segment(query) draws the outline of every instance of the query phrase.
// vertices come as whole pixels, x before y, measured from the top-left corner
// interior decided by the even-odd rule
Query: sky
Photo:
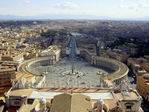
[[[76,16],[74,15],[80,16],[78,15],[89,16],[107,17],[114,18],[118,18],[122,19],[127,18],[136,18],[149,17],[149,0],[0,0],[0,15],[7,15],[26,16],[30,16],[49,15],[68,15],[66,16],[72,15]]]

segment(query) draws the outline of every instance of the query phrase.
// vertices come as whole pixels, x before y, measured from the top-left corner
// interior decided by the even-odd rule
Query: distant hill
[[[140,20],[142,20],[149,21],[149,16],[147,17],[140,18]]]
[[[98,20],[120,20],[116,18],[113,18],[105,16],[99,16],[85,15],[46,15],[32,16],[22,16],[8,15],[0,15],[0,19],[1,21],[4,20],[37,20],[41,19],[39,20],[44,19],[42,20],[47,19],[53,19],[51,20],[58,19],[84,19],[95,20],[93,19]],[[125,20],[138,20],[145,21],[149,21],[149,17],[142,17],[144,18],[129,19],[122,19]]]
[[[0,15],[0,20],[23,20],[38,19],[95,19],[99,20],[97,19],[101,20],[99,19],[105,20],[109,20],[113,18],[107,17],[101,16],[103,17],[99,16],[85,15],[46,15],[32,16],[22,16],[8,15]]]
[[[20,16],[8,15],[0,15],[0,20],[17,20],[26,19]]]

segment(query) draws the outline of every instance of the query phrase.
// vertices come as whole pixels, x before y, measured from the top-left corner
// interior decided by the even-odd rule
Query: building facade
[[[4,66],[0,66],[0,87],[11,87],[12,85],[12,80],[16,78],[15,69],[14,67]]]
[[[48,57],[46,56],[50,57],[50,60],[49,60],[51,64],[54,64],[59,61],[60,57],[61,50],[59,50],[61,49],[57,47],[59,46],[49,46],[48,49],[45,50],[41,52],[40,56],[43,57]]]

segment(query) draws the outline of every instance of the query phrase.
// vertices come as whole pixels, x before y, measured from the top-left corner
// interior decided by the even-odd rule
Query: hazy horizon
[[[17,19],[19,16],[21,20],[21,18],[44,19],[100,19],[129,20],[149,20],[149,12],[148,14],[149,6],[149,1],[147,0],[98,0],[91,0],[93,1],[87,0],[43,0],[45,1],[37,0],[7,0],[3,1],[0,1],[0,15],[2,19],[6,17],[6,18],[9,17],[13,19],[15,15]]]

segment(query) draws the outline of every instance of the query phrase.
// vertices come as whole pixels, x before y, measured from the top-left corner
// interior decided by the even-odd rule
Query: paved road
[[[76,51],[77,47],[75,38],[71,37],[70,38],[69,46],[70,54],[69,56],[74,59],[74,57],[75,59],[77,54]]]

